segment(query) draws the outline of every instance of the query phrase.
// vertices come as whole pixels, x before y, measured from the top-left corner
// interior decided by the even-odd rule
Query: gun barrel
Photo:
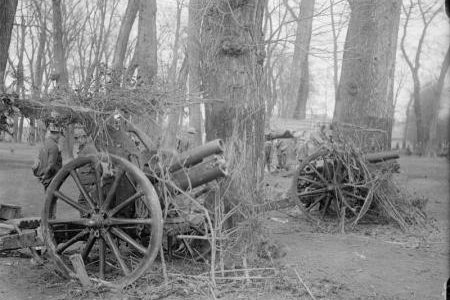
[[[398,159],[399,157],[399,153],[395,151],[387,151],[383,152],[371,153],[365,155],[367,161],[370,163],[376,163],[385,161],[390,160]]]
[[[214,158],[195,165],[189,168],[177,170],[171,174],[171,178],[179,188],[183,190],[187,190],[190,188],[194,188],[211,181],[228,175],[226,164],[224,160],[214,157]]]
[[[201,162],[205,158],[211,155],[218,154],[222,154],[224,151],[224,142],[220,139],[216,139],[205,144],[194,148],[180,154],[180,155],[176,160],[169,168],[169,172],[174,172],[180,169],[189,167],[197,164]]]

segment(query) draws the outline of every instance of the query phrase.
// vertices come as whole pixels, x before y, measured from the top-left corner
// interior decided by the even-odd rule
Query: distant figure
[[[192,148],[195,144],[194,137],[198,134],[196,129],[192,127],[189,127],[188,129],[184,131],[178,136],[177,141],[177,151],[180,153],[184,152]]]
[[[265,166],[266,166],[269,173],[271,172],[272,157],[273,147],[272,141],[265,141],[264,147],[265,159]]]
[[[412,155],[412,152],[409,145],[407,145],[405,152],[406,155],[408,156]]]
[[[33,174],[37,177],[44,187],[45,192],[53,178],[56,174],[62,167],[62,156],[58,146],[58,143],[63,129],[59,127],[52,123],[50,123],[48,127],[48,134],[43,146],[39,150],[38,156],[32,168]]]
[[[277,156],[278,164],[277,168],[280,169],[286,169],[287,165],[287,152],[288,148],[287,143],[281,139],[279,140],[278,140],[276,144],[277,152]]]

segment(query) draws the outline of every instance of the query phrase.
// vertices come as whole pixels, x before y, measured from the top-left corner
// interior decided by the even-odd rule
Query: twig
[[[310,296],[313,300],[317,300],[316,299],[307,285],[306,285],[296,269],[293,269],[293,270],[295,273],[297,277],[300,282],[305,288]]]

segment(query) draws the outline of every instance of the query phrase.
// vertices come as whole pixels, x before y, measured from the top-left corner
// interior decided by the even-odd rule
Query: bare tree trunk
[[[402,149],[406,149],[407,143],[408,130],[411,114],[411,106],[414,100],[413,96],[411,95],[410,99],[408,102],[406,110],[405,127],[404,127],[402,143]]]
[[[261,87],[263,81],[262,70],[264,59],[262,44],[262,24],[265,1],[251,0],[243,0],[233,1],[233,6],[226,0],[212,2],[206,9],[205,16],[202,25],[202,40],[204,63],[205,68],[202,80],[204,85],[207,98],[213,100],[205,105],[206,114],[205,127],[207,140],[212,140],[218,138],[229,140],[233,135],[241,140],[246,146],[245,161],[245,173],[252,182],[256,183],[258,179],[258,173],[263,167],[263,156],[265,103]],[[216,22],[219,18],[223,22]],[[243,24],[247,24],[244,28]]]
[[[434,101],[432,109],[432,116],[430,124],[429,133],[429,137],[428,141],[427,150],[429,153],[434,151],[438,149],[437,140],[437,129],[438,117],[440,105],[441,96],[444,85],[444,80],[446,76],[448,70],[450,66],[450,45],[446,53],[445,57],[441,66],[440,74],[437,82],[434,88],[435,98],[434,96]]]
[[[183,0],[177,0],[176,28],[175,32],[174,43],[172,49],[172,61],[169,69],[168,76],[168,83],[169,89],[173,90],[175,99],[179,99],[181,103],[184,98],[185,94],[180,94],[180,97],[177,97],[178,94],[176,81],[178,57],[180,33],[181,25],[181,16],[182,10]],[[166,134],[163,141],[163,145],[167,148],[175,148],[176,144],[176,134],[178,130],[179,126],[180,116],[180,107],[177,107],[169,113],[167,133]],[[186,57],[183,63],[187,63],[187,59]]]
[[[189,89],[189,97],[192,102],[189,107],[189,125],[195,129],[197,133],[194,138],[195,145],[200,145],[202,142],[202,137],[203,131],[200,99],[201,95],[201,77],[200,72],[201,50],[201,32],[202,12],[203,0],[190,0],[189,5],[188,34],[188,42],[187,40],[189,77],[188,81]]]
[[[138,36],[138,40],[135,51],[137,51],[138,79],[138,85],[143,85],[147,87],[151,86],[157,73],[157,44],[156,21],[156,15],[157,7],[156,0],[149,0],[145,1],[140,1],[139,13]]]
[[[339,123],[348,123],[353,125],[382,130],[386,133],[377,138],[382,148],[390,148],[389,138],[392,130],[392,123],[390,112],[393,101],[393,87],[395,64],[396,49],[400,15],[401,0],[385,0],[379,1],[371,0],[351,1],[351,16],[344,48],[344,54],[341,75],[338,90],[338,95],[334,113],[333,121]],[[367,142],[363,135],[360,140]],[[365,144],[360,147],[369,147]]]
[[[138,11],[139,9],[139,0],[129,0],[127,6],[124,17],[123,17],[119,31],[119,33],[115,47],[113,60],[112,64],[113,78],[113,83],[117,86],[120,82],[120,78],[123,73],[123,68],[125,56],[129,38],[130,33]]]
[[[64,53],[63,36],[62,17],[61,4],[61,0],[52,0],[53,16],[53,41],[54,43],[53,47],[54,61],[54,72],[53,76],[56,81],[57,88],[67,89],[68,85],[68,73]]]
[[[12,30],[17,6],[18,2],[17,0],[2,0],[0,3],[0,91],[4,91],[4,80],[7,62]]]
[[[17,77],[17,93],[23,97],[25,96],[24,79],[24,66],[23,62],[25,50],[25,40],[26,30],[25,19],[22,15],[20,29],[20,47],[19,58],[16,77]],[[24,118],[22,115],[19,120],[17,138],[17,142],[21,143],[22,141]]]
[[[309,80],[308,59],[308,55],[312,31],[312,22],[314,10],[314,4],[315,0],[302,0],[300,6],[300,12],[297,18],[297,28],[294,46],[294,53],[290,70],[290,75],[286,94],[287,96],[287,102],[283,116],[286,117],[300,119],[305,119],[305,114],[306,102],[309,91]],[[286,1],[285,4],[295,18],[296,16]]]
[[[309,91],[309,70],[308,59],[312,29],[312,24],[315,0],[302,0],[300,7],[300,11],[297,31],[296,44],[296,49],[299,53],[299,67],[300,73],[299,82],[295,85],[297,89],[294,88],[294,96],[293,100],[294,101],[293,119],[305,119],[306,115],[306,107]]]
[[[413,103],[416,122],[417,140],[416,151],[420,156],[424,154],[426,143],[427,145],[429,131],[425,130],[425,123],[422,116],[421,97],[421,86],[419,74],[421,56],[422,52],[423,44],[427,30],[430,24],[441,8],[439,7],[432,12],[428,18],[423,9],[421,1],[414,3],[411,1],[408,9],[404,6],[402,6],[405,16],[405,21],[403,27],[403,32],[400,44],[400,48],[404,58],[411,72],[413,80],[413,95],[414,101]],[[418,6],[421,16],[423,26],[420,38],[419,38],[415,54],[413,59],[410,58],[405,48],[405,37],[406,39],[408,25],[412,14],[413,8]]]

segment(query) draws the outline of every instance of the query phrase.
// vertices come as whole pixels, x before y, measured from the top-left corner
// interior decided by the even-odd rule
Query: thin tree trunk
[[[7,62],[12,30],[17,6],[18,2],[17,0],[2,0],[0,3],[0,92],[4,91],[4,80]]]
[[[440,103],[442,92],[444,85],[444,80],[446,76],[448,70],[450,66],[450,45],[443,60],[443,61],[437,83],[434,88],[435,98],[434,96],[434,101],[432,109],[432,116],[430,124],[429,133],[429,138],[427,148],[429,153],[433,151],[437,150],[438,146],[437,142],[437,132],[438,116],[440,107]]]
[[[151,86],[157,73],[157,44],[156,21],[156,15],[157,7],[156,0],[148,0],[146,1],[140,1],[139,13],[138,36],[138,40],[135,51],[137,51],[138,79],[136,84],[146,87]]]
[[[57,88],[60,89],[60,88],[65,89],[68,87],[68,73],[64,54],[63,35],[62,21],[61,0],[52,0],[53,16],[53,38],[54,46],[53,44],[54,64],[54,72],[53,76],[56,81]]]
[[[293,119],[305,119],[306,115],[306,106],[309,93],[309,70],[308,59],[312,30],[312,24],[315,0],[302,0],[300,7],[299,21],[298,24],[300,31],[300,36],[298,42],[296,40],[296,47],[299,47],[300,56],[299,54],[300,62],[299,60],[300,75],[299,82],[295,85],[299,88],[294,91],[294,99],[295,103],[293,113]]]
[[[184,94],[180,94],[180,97],[178,97],[179,91],[178,92],[176,81],[178,56],[181,24],[181,16],[182,10],[183,0],[177,0],[176,30],[175,31],[174,43],[172,49],[172,61],[169,69],[168,76],[168,83],[169,89],[174,91],[174,98],[180,100],[180,103],[184,102]],[[175,149],[176,143],[176,134],[178,130],[179,126],[180,112],[180,107],[177,107],[169,113],[167,133],[164,138],[163,145],[167,148]],[[187,58],[185,56],[184,65],[187,61]]]
[[[120,77],[122,76],[125,56],[127,48],[130,33],[135,20],[139,9],[139,0],[129,0],[127,6],[125,13],[120,26],[119,33],[115,47],[113,60],[112,64],[113,78],[113,84],[119,85],[120,81]]]
[[[202,12],[203,0],[190,0],[189,5],[188,34],[188,42],[187,40],[189,76],[188,82],[189,90],[189,99],[195,103],[190,103],[189,108],[189,125],[195,129],[197,133],[194,139],[194,143],[199,146],[202,142],[203,130],[200,97],[201,99],[201,77],[200,72],[201,50],[201,34]]]
[[[302,0],[300,6],[300,12],[297,18],[297,28],[294,46],[294,52],[290,69],[290,75],[286,94],[287,98],[287,101],[283,115],[285,117],[300,119],[304,119],[305,115],[306,102],[309,91],[309,84],[308,55],[312,31],[312,23],[314,8],[314,4],[315,0]],[[286,7],[290,10],[292,15],[295,17],[294,13],[285,0]]]

